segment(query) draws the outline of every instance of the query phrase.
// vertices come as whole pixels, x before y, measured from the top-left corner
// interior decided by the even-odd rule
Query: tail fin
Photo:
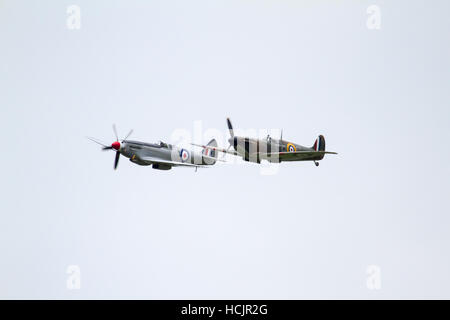
[[[217,151],[207,147],[216,147],[218,146],[217,141],[214,139],[213,139],[205,146],[208,146],[202,149],[203,161],[205,164],[212,165],[216,163],[216,160],[214,159],[217,159],[218,153]]]
[[[316,140],[312,148],[313,149],[316,151],[325,151],[325,139],[323,135],[319,135],[319,136]]]

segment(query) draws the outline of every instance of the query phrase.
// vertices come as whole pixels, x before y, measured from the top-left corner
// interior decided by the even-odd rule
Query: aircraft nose
[[[111,147],[116,150],[119,150],[120,148],[120,142],[118,141],[116,141],[112,143]]]

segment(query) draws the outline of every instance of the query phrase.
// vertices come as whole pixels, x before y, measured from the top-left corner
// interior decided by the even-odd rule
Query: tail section
[[[217,159],[218,153],[217,151],[211,148],[207,148],[210,147],[217,147],[218,145],[216,140],[214,139],[212,139],[206,146],[202,151],[203,161],[205,164],[212,165],[216,163],[216,160],[214,159]]]
[[[316,151],[325,151],[325,139],[323,135],[319,135],[319,136],[316,140],[312,148],[313,149]]]

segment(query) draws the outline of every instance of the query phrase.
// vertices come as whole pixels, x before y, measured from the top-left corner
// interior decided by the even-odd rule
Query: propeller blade
[[[235,137],[234,136],[233,128],[231,122],[229,118],[227,118],[227,124],[231,137]]]
[[[94,138],[90,137],[85,137],[88,139],[104,147],[108,147],[107,145],[101,142]]]
[[[107,147],[103,147],[102,150],[105,151],[107,150],[111,150],[114,149],[110,146],[105,146]]]
[[[133,129],[131,130],[130,131],[122,141],[126,140],[133,132]]]
[[[115,124],[113,124],[112,128],[113,126],[113,131],[115,135],[116,139],[116,141],[119,141],[117,130]]]
[[[114,170],[118,169],[117,168],[120,156],[120,152],[118,150],[116,153],[114,165]]]

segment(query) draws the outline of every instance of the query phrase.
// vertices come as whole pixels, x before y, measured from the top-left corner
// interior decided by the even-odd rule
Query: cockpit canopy
[[[158,141],[157,143],[149,143],[131,140],[124,140],[123,143],[125,143],[131,147],[139,147],[144,146],[144,147],[163,148],[170,148],[170,146],[166,143],[162,141]]]

